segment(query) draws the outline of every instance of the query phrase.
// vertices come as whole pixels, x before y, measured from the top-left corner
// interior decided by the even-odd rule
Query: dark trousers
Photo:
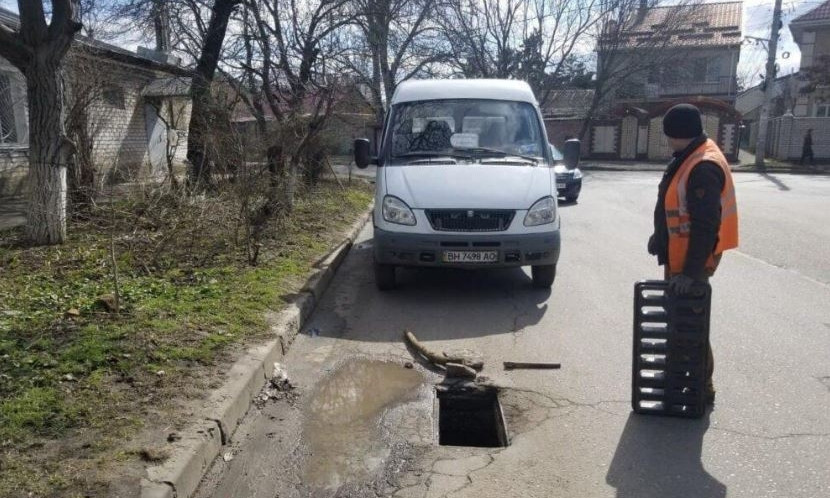
[[[707,390],[714,390],[713,383],[714,359],[711,344],[711,338],[707,336],[707,356],[705,368],[706,372],[706,386]],[[664,268],[664,278],[667,282],[671,277],[667,264]],[[703,282],[709,283],[709,276],[703,278]],[[710,337],[711,335],[711,326],[710,328]]]
[[[800,164],[804,164],[805,160],[805,159],[809,157],[810,164],[814,164],[814,155],[813,151],[811,147],[803,148],[802,155],[800,160]]]

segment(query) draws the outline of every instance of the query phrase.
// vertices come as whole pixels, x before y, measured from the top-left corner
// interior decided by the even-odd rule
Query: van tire
[[[376,286],[379,291],[386,291],[394,289],[396,286],[396,266],[374,262],[374,273]]]
[[[533,285],[535,288],[548,289],[553,285],[556,274],[556,264],[552,265],[542,265],[532,266],[532,275]]]

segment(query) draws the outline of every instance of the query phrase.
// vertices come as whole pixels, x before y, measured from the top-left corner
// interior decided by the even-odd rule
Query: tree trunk
[[[242,0],[215,0],[209,25],[206,33],[199,60],[192,79],[191,94],[192,101],[191,118],[188,133],[188,143],[187,158],[190,164],[188,179],[191,189],[209,180],[211,159],[206,152],[206,142],[210,138],[206,135],[210,126],[210,88],[218,63],[227,29],[229,19],[235,7],[239,4]]]
[[[41,53],[33,57],[25,73],[27,81],[27,98],[30,124],[28,185],[31,191],[30,195],[26,228],[26,235],[29,241],[39,245],[63,243],[66,236],[66,165],[74,150],[71,142],[65,137],[63,119],[63,95],[60,60]]]

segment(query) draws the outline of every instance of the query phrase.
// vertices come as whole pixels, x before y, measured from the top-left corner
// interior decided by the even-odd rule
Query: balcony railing
[[[734,79],[728,78],[722,78],[716,82],[685,82],[680,84],[670,85],[660,85],[658,89],[659,96],[702,95],[732,95],[736,93],[736,85]]]
[[[625,99],[654,99],[679,96],[716,95],[720,95],[735,96],[737,88],[735,80],[727,77],[723,78],[716,82],[686,82],[674,84],[661,84],[655,83],[635,84],[625,85],[620,88],[617,94],[618,98]]]

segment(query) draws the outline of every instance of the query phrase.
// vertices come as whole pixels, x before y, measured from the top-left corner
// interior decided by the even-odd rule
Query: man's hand
[[[669,288],[672,293],[676,295],[683,295],[687,294],[690,290],[695,281],[694,279],[686,275],[682,274],[678,274],[671,277],[669,281]]]

